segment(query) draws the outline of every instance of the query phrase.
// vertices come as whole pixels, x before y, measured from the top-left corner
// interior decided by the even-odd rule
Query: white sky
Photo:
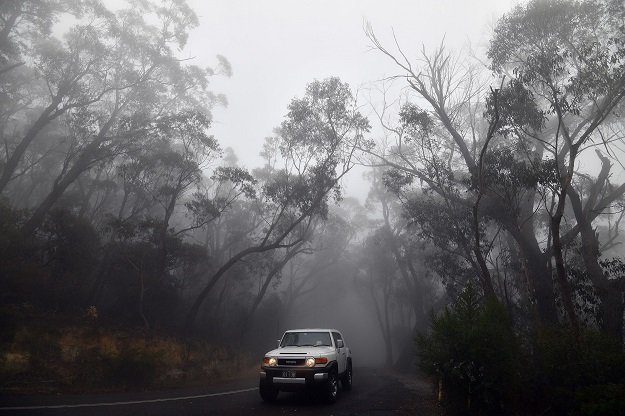
[[[223,147],[233,147],[241,165],[251,168],[261,165],[258,157],[264,138],[272,134],[273,128],[281,123],[291,98],[303,96],[307,84],[315,79],[337,76],[355,89],[397,72],[393,64],[379,53],[371,50],[363,29],[363,21],[369,21],[380,39],[390,47],[393,29],[404,51],[416,56],[422,44],[429,49],[437,46],[444,37],[447,45],[457,50],[469,44],[478,52],[487,47],[491,29],[498,18],[513,7],[515,0],[275,0],[188,0],[200,18],[200,26],[192,32],[185,52],[199,65],[215,65],[215,54],[224,55],[232,64],[233,76],[228,79],[213,79],[213,89],[228,96],[229,106],[215,110],[212,132]],[[363,197],[364,187],[356,173],[348,182],[348,194]]]

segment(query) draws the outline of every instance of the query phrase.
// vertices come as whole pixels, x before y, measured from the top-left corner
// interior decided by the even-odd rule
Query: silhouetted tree
[[[277,249],[293,247],[306,240],[312,223],[317,217],[325,218],[330,197],[340,198],[340,180],[354,167],[353,152],[363,139],[363,134],[369,130],[369,123],[355,108],[354,99],[348,86],[335,77],[309,84],[304,98],[292,100],[288,114],[278,130],[278,135],[274,141],[281,157],[280,166],[267,165],[263,171],[257,171],[255,176],[260,180],[262,185],[254,214],[258,219],[252,244],[231,256],[211,277],[194,302],[186,317],[186,328],[191,329],[202,304],[215,285],[232,266],[250,254],[269,252]]]

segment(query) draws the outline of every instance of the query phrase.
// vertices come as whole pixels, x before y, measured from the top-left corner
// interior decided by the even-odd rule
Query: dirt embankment
[[[138,390],[205,385],[252,374],[256,367],[250,355],[225,346],[215,345],[199,339],[185,339],[128,327],[112,327],[102,324],[94,314],[81,317],[54,316],[16,310],[5,312],[2,338],[0,342],[0,394],[58,393]]]

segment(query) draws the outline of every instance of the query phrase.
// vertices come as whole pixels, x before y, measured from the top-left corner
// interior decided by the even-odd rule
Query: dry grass
[[[30,392],[54,392],[109,391],[113,390],[179,387],[212,383],[249,373],[252,364],[249,355],[197,340],[191,341],[172,337],[149,334],[129,328],[125,329],[100,328],[92,319],[61,326],[59,322],[47,322],[44,318],[21,323],[16,328],[10,340],[0,345],[0,391],[13,393]]]

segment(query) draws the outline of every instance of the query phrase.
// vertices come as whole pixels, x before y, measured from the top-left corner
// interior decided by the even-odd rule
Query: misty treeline
[[[369,164],[378,167],[386,195],[383,199],[388,257],[395,259],[397,277],[435,274],[451,304],[432,317],[430,330],[418,336],[418,354],[423,368],[439,380],[452,408],[463,414],[621,414],[625,409],[625,390],[623,342],[625,274],[622,227],[625,210],[624,152],[625,70],[625,6],[621,0],[573,1],[533,1],[515,7],[495,24],[485,61],[449,51],[443,43],[434,50],[403,50],[400,38],[384,42],[369,24],[365,31],[374,49],[396,66],[397,72],[378,87],[382,104],[375,113],[385,132],[384,139],[365,151]],[[394,82],[405,87],[400,97],[388,95]],[[419,258],[428,272],[410,269]]]
[[[347,219],[338,216],[329,207],[341,198],[341,179],[355,165],[354,153],[370,126],[356,109],[350,87],[335,78],[310,83],[301,98],[293,99],[274,137],[267,138],[261,153],[263,163],[251,171],[239,166],[234,152],[210,134],[211,110],[227,101],[209,88],[212,77],[231,75],[228,60],[218,55],[215,68],[202,68],[179,56],[190,31],[199,21],[185,2],[133,2],[114,12],[98,1],[2,1],[0,37],[1,117],[2,151],[0,189],[2,193],[1,274],[2,304],[26,302],[50,311],[76,313],[95,308],[100,319],[142,326],[236,339],[245,331],[263,303],[290,265],[286,288],[277,301],[286,309],[311,290],[346,249],[346,242],[355,234]],[[59,36],[59,21],[72,24]]]
[[[453,299],[469,282],[478,288],[483,296],[502,301],[515,316],[546,326],[562,324],[575,328],[593,326],[622,340],[624,273],[621,227],[625,188],[622,177],[625,62],[624,8],[621,1],[533,1],[508,13],[497,23],[488,51],[488,73],[470,59],[446,50],[444,44],[430,53],[423,50],[414,62],[397,44],[385,45],[368,25],[366,34],[376,49],[396,64],[400,73],[390,79],[406,83],[407,91],[400,99],[386,97],[385,103],[395,102],[375,112],[386,131],[385,140],[366,151],[372,164],[384,166],[379,178],[389,195],[379,200],[387,206],[399,205],[401,211],[389,225],[385,209],[386,228],[401,228],[403,237],[427,241],[435,251],[426,255],[425,264],[443,280],[447,295]],[[398,238],[403,247],[399,254],[408,253],[410,245]]]
[[[374,85],[381,97],[371,99],[368,119],[349,86],[336,78],[311,82],[290,104],[261,150],[262,163],[250,169],[240,166],[228,144],[210,135],[211,111],[227,99],[211,89],[211,78],[232,74],[227,58],[217,56],[214,68],[203,68],[180,56],[189,33],[199,22],[185,2],[132,2],[130,7],[113,11],[96,1],[6,1],[0,2],[0,130],[3,145],[0,160],[0,279],[2,304],[29,303],[45,310],[78,314],[94,306],[103,320],[235,340],[256,325],[276,328],[310,296],[339,303],[346,292],[356,293],[368,308],[385,346],[386,363],[408,365],[414,357],[414,336],[428,328],[452,330],[439,319],[451,319],[459,311],[496,311],[500,322],[510,322],[510,337],[519,336],[530,352],[542,329],[564,328],[579,345],[590,330],[616,341],[622,349],[625,279],[621,230],[625,204],[623,121],[625,82],[625,12],[622,0],[534,1],[515,7],[496,23],[485,60],[441,46],[433,50],[401,50],[401,39],[380,40],[370,25],[364,31],[374,50],[395,65],[398,74]],[[342,180],[357,164],[369,167],[370,192],[366,204],[342,196]],[[439,361],[432,371],[462,380],[471,393],[477,375],[457,366],[461,357],[447,368]],[[62,34],[58,22],[72,23]],[[420,345],[441,345],[423,338]]]

